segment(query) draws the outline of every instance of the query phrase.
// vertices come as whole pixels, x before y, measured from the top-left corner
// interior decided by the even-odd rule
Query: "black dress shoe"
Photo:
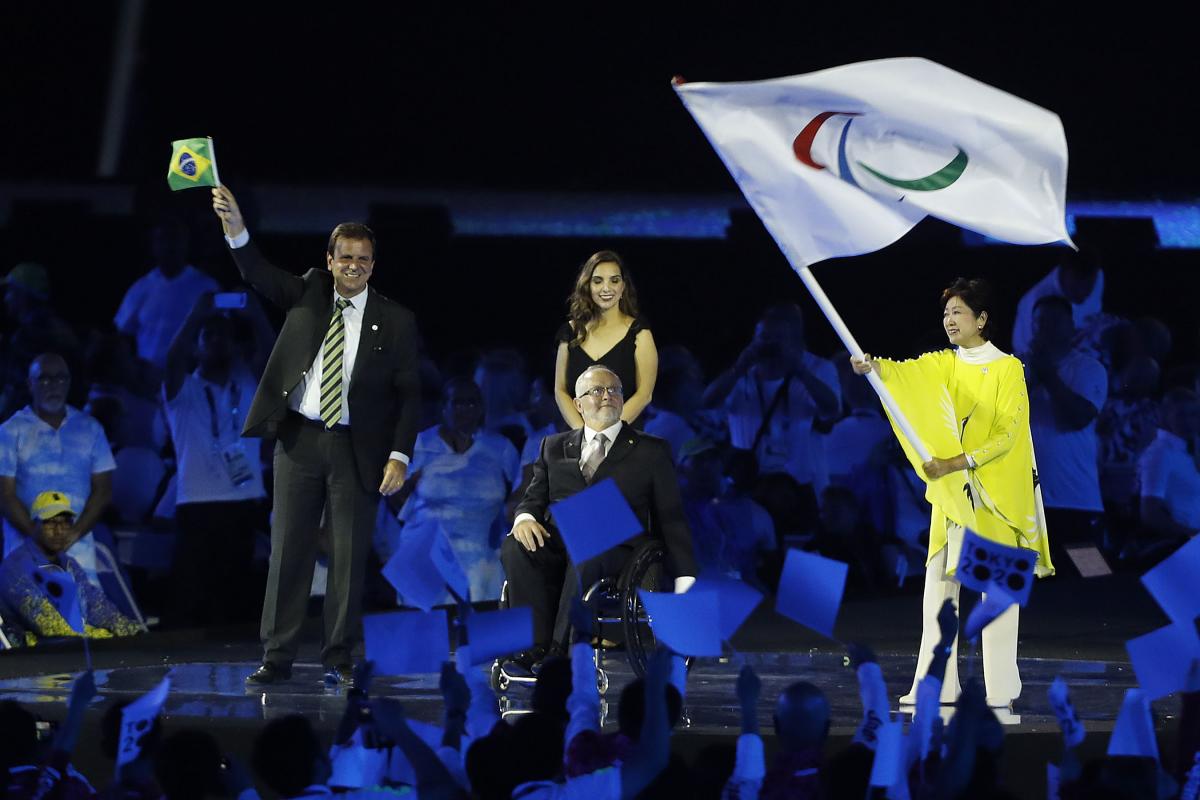
[[[527,676],[536,675],[540,670],[541,664],[546,656],[546,647],[536,646],[529,650],[514,654],[502,662],[501,668],[507,675]]]
[[[253,685],[268,685],[291,679],[291,668],[282,666],[268,661],[262,664],[256,671],[246,677],[245,683]]]
[[[341,664],[327,669],[324,676],[324,685],[329,688],[340,687],[347,689],[351,689],[355,688],[355,682],[352,664]]]

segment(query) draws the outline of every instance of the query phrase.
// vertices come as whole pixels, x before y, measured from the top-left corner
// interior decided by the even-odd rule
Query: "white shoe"
[[[917,696],[915,690],[899,698],[898,703],[902,706],[915,706],[917,703]],[[943,692],[939,702],[942,705],[953,705],[957,702],[957,697]]]
[[[1011,711],[1015,698],[1010,699],[991,697],[987,697],[986,702],[989,708],[998,709],[1007,709]]]

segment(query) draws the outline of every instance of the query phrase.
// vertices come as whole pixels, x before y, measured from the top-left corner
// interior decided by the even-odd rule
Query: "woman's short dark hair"
[[[958,277],[941,293],[941,307],[943,311],[950,300],[955,297],[960,298],[968,307],[976,317],[986,312],[988,317],[980,331],[981,337],[986,341],[991,341],[994,321],[993,302],[993,293],[991,285],[987,281],[977,278],[969,279]]]
[[[624,283],[624,288],[618,307],[622,312],[631,317],[638,317],[638,307],[637,294],[631,274],[622,259],[615,251],[602,250],[593,254],[583,263],[577,276],[573,290],[567,300],[569,318],[573,324],[574,334],[573,345],[582,342],[587,333],[587,326],[600,316],[600,310],[593,300],[591,294],[590,284],[595,268],[603,263],[615,263],[619,269]]]
[[[334,256],[337,241],[341,238],[367,241],[371,244],[372,260],[377,254],[375,234],[367,225],[355,222],[345,222],[337,225],[331,232],[327,246],[327,253],[330,257]]]

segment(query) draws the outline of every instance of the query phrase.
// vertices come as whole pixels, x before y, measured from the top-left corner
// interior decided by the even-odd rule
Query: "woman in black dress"
[[[650,403],[657,374],[658,356],[653,337],[645,320],[639,316],[636,292],[630,276],[619,255],[612,251],[604,250],[593,254],[582,266],[568,301],[570,319],[559,329],[555,379],[555,399],[564,419],[572,429],[582,428],[583,421],[574,404],[575,379],[588,367],[600,363],[615,372],[622,382],[625,400],[621,418],[632,424]]]

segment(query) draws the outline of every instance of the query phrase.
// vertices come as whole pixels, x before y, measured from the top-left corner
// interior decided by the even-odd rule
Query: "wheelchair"
[[[664,543],[658,539],[647,539],[633,548],[630,558],[617,576],[604,577],[587,588],[583,595],[584,603],[595,603],[596,627],[602,640],[608,634],[620,636],[629,666],[637,677],[644,676],[648,655],[656,649],[656,641],[638,593],[639,589],[662,591],[672,588],[664,567],[666,554]],[[494,691],[506,691],[513,685],[533,686],[537,676],[507,673],[503,667],[505,658],[493,661],[490,684]],[[599,646],[594,649],[598,691],[603,696],[609,688],[608,672],[605,668],[606,648]],[[500,607],[507,607],[507,580],[501,589]]]

